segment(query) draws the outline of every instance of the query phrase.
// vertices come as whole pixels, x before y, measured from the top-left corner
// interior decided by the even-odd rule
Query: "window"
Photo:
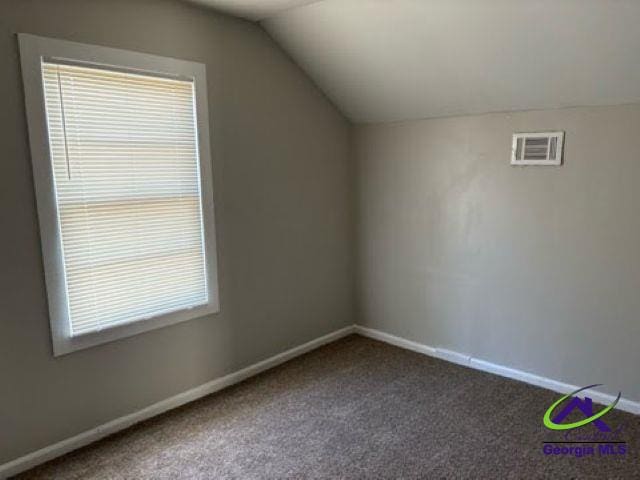
[[[20,34],[20,44],[30,138],[55,355],[65,353],[218,311],[215,240],[204,65],[189,62]]]

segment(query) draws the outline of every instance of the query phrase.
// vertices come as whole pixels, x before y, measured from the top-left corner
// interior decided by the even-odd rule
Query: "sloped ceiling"
[[[264,19],[275,15],[285,10],[310,4],[320,0],[190,0],[190,1],[233,15],[255,21]]]
[[[381,122],[464,114],[585,105],[602,105],[640,102],[640,0],[322,0],[299,6],[291,5],[267,15],[261,24],[302,67],[349,118],[357,122]],[[261,4],[289,3],[284,0],[254,0]]]

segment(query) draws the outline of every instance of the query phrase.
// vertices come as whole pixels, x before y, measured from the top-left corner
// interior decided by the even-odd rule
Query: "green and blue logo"
[[[597,413],[593,414],[593,402],[591,398],[585,396],[584,400],[576,396],[580,392],[600,386],[600,384],[596,384],[581,388],[571,393],[564,396],[552,404],[546,412],[543,418],[543,423],[548,429],[555,430],[568,430],[584,426],[588,424],[592,423],[601,431],[610,433],[611,429],[601,418],[612,410],[617,404],[621,396],[620,391],[614,402]],[[571,423],[561,423],[576,409],[580,410],[587,418]],[[553,412],[562,403],[569,398],[573,399],[552,419]]]
[[[578,394],[587,390],[600,386],[596,384],[583,387],[563,396],[552,404],[546,411],[543,417],[543,424],[549,430],[563,433],[562,439],[543,441],[543,451],[544,455],[585,457],[590,456],[608,456],[623,455],[627,453],[627,442],[620,438],[625,425],[620,425],[614,431],[602,418],[613,410],[621,398],[620,392],[611,404],[594,413],[593,399],[587,396],[580,398]],[[570,415],[577,411],[586,417],[575,421],[566,421]],[[557,413],[553,413],[568,400],[567,404]],[[594,426],[596,430],[583,428],[590,424]],[[575,414],[572,419],[576,418]]]

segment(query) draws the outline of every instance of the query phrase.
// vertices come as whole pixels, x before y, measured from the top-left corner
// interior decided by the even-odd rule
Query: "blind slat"
[[[71,334],[79,335],[208,303],[200,189],[193,82],[189,81],[51,62],[42,63],[46,110],[61,235]]]

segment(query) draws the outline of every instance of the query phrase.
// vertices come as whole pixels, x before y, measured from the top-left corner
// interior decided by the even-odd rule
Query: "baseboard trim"
[[[84,446],[143,421],[233,385],[328,343],[332,342],[355,332],[355,326],[348,326],[325,335],[237,371],[166,399],[133,413],[114,420],[11,461],[0,466],[0,479],[5,479]]]
[[[581,387],[572,384],[552,379],[509,367],[493,363],[454,351],[426,345],[378,330],[356,325],[355,333],[393,345],[464,366],[520,381],[564,394],[570,393]],[[633,414],[640,415],[640,403],[629,399],[621,398],[616,408]],[[614,396],[601,392],[590,390],[590,396],[595,402],[607,405],[615,400]]]
[[[357,334],[384,342],[402,348],[431,356],[436,356],[436,350],[435,348],[396,336],[377,330],[368,328],[358,325],[353,328]]]

